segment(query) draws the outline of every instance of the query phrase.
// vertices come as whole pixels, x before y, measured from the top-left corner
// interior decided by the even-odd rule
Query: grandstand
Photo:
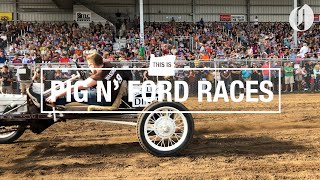
[[[285,69],[286,66],[295,68],[293,75],[295,80],[294,87],[289,91],[312,90],[319,90],[319,81],[315,72],[319,67],[318,63],[320,50],[319,37],[319,22],[320,2],[316,0],[286,0],[282,1],[272,0],[268,1],[258,0],[234,0],[230,1],[214,0],[179,0],[175,1],[135,0],[116,1],[112,0],[75,0],[0,0],[1,4],[0,8],[1,22],[0,62],[9,65],[11,71],[15,74],[20,64],[28,64],[34,72],[45,64],[58,65],[75,60],[81,63],[85,63],[87,55],[96,52],[102,55],[105,61],[111,61],[119,66],[124,65],[133,67],[145,66],[151,55],[162,56],[171,54],[176,55],[177,66],[200,67],[239,67],[247,65],[249,67],[278,67]],[[289,24],[289,15],[295,6],[302,6],[308,4],[313,9],[315,22],[309,30],[296,33]],[[257,72],[257,78],[261,79],[265,76],[272,80],[280,78],[270,72]],[[200,75],[198,78],[213,78],[209,73]],[[220,77],[215,73],[212,81],[225,77],[222,73]],[[241,74],[232,74],[232,77],[242,79]],[[283,79],[283,90],[287,83]],[[195,73],[185,74],[186,78]],[[143,34],[140,29],[144,29]]]

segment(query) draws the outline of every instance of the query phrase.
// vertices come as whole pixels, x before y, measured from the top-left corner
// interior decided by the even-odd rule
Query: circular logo
[[[314,15],[313,11],[310,6],[309,7],[306,3],[305,5],[300,8],[301,7],[298,7],[291,11],[289,18],[289,22],[292,28],[297,31],[306,31],[306,30],[310,29],[313,24],[314,20]],[[302,24],[303,22],[304,24],[304,29],[299,29],[298,26]]]

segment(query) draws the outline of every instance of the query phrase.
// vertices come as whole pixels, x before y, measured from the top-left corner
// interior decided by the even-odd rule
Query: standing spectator
[[[311,88],[311,75],[313,75],[313,72],[314,66],[312,62],[313,61],[308,61],[305,66],[306,75],[305,80],[308,88]]]
[[[229,92],[230,79],[231,75],[230,71],[228,70],[222,70],[220,73],[221,80],[224,81],[226,87],[228,92]],[[223,66],[222,66],[222,68],[228,68]]]
[[[241,82],[242,76],[241,78],[242,75],[241,70],[232,70],[231,73],[231,78],[233,81],[240,80]],[[235,64],[232,65],[234,66],[230,65],[234,68],[238,68],[239,67]]]
[[[22,95],[26,93],[26,89],[30,87],[31,79],[31,71],[28,67],[27,64],[23,64],[23,67],[19,68],[21,71],[22,72],[18,74],[18,76],[20,80],[20,87],[21,93]]]
[[[188,78],[188,82],[190,90],[190,94],[193,95],[195,95],[197,92],[197,87],[196,89],[197,85],[196,87],[197,82],[193,72],[191,70]]]
[[[258,28],[259,24],[258,16],[256,16],[254,20],[254,27],[257,28]]]
[[[299,66],[295,71],[295,79],[297,87],[297,90],[300,92],[302,89],[302,82],[306,73],[304,68],[302,68]]]
[[[11,94],[13,93],[12,84],[13,78],[12,74],[9,70],[8,66],[4,65],[2,68],[2,70],[0,74],[1,89],[1,93],[6,94]]]
[[[290,92],[293,92],[294,77],[293,72],[294,68],[293,68],[291,63],[289,62],[284,64],[285,68],[284,66],[285,82],[285,91],[283,92],[288,92],[288,87],[290,83]]]
[[[281,81],[281,77],[279,77],[279,71],[277,70],[272,70],[271,72],[272,78],[271,78],[273,85],[273,90],[274,92],[279,91],[281,91],[281,85],[279,88],[279,81]],[[281,71],[281,67],[279,62],[275,62],[273,68],[280,68],[280,73]]]
[[[266,62],[262,65],[262,68],[264,68],[262,72],[263,76],[263,80],[269,80],[270,76],[269,62],[268,61],[264,61]]]
[[[6,62],[6,58],[4,52],[5,51],[0,51],[0,64],[2,64]]]
[[[320,84],[320,61],[319,63],[315,65],[313,70],[314,74],[315,91],[319,91],[320,89],[319,85],[320,86],[319,82]]]
[[[260,83],[262,78],[261,75],[262,77],[261,73],[262,74],[260,70],[254,69],[252,70],[251,79],[253,81],[258,81],[260,85]],[[257,64],[255,63],[253,63],[252,66],[252,68],[257,68]],[[253,85],[254,90],[255,89],[258,89],[258,85]]]
[[[51,81],[55,79],[55,71],[53,70],[45,70],[47,71],[43,71],[44,75],[45,85],[45,89],[50,89],[51,87]],[[48,64],[48,68],[52,68],[52,65],[50,64]]]
[[[251,78],[252,70],[243,70],[241,71],[242,79],[243,81],[245,86],[244,87],[244,92],[246,92],[246,82],[251,80]],[[244,65],[246,66],[241,66],[244,68],[248,68],[248,65]]]
[[[315,83],[314,74],[311,74],[310,85],[310,92],[313,92],[315,87]]]

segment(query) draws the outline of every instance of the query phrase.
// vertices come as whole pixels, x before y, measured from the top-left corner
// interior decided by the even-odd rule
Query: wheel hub
[[[161,117],[156,120],[154,125],[155,129],[155,133],[160,137],[162,138],[166,138],[170,137],[175,133],[176,127],[174,120],[169,117]]]

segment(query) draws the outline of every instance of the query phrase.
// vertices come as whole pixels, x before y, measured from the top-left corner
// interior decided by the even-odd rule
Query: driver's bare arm
[[[57,98],[64,96],[68,91],[71,92],[74,90],[75,86],[76,85],[72,85],[72,86],[65,89],[58,94],[51,94],[51,96],[50,96],[45,100],[49,103],[53,103],[55,102]],[[78,90],[81,90],[89,88],[95,86],[97,83],[97,81],[89,77],[90,78],[88,78],[84,81],[81,83],[77,83],[77,86]]]

